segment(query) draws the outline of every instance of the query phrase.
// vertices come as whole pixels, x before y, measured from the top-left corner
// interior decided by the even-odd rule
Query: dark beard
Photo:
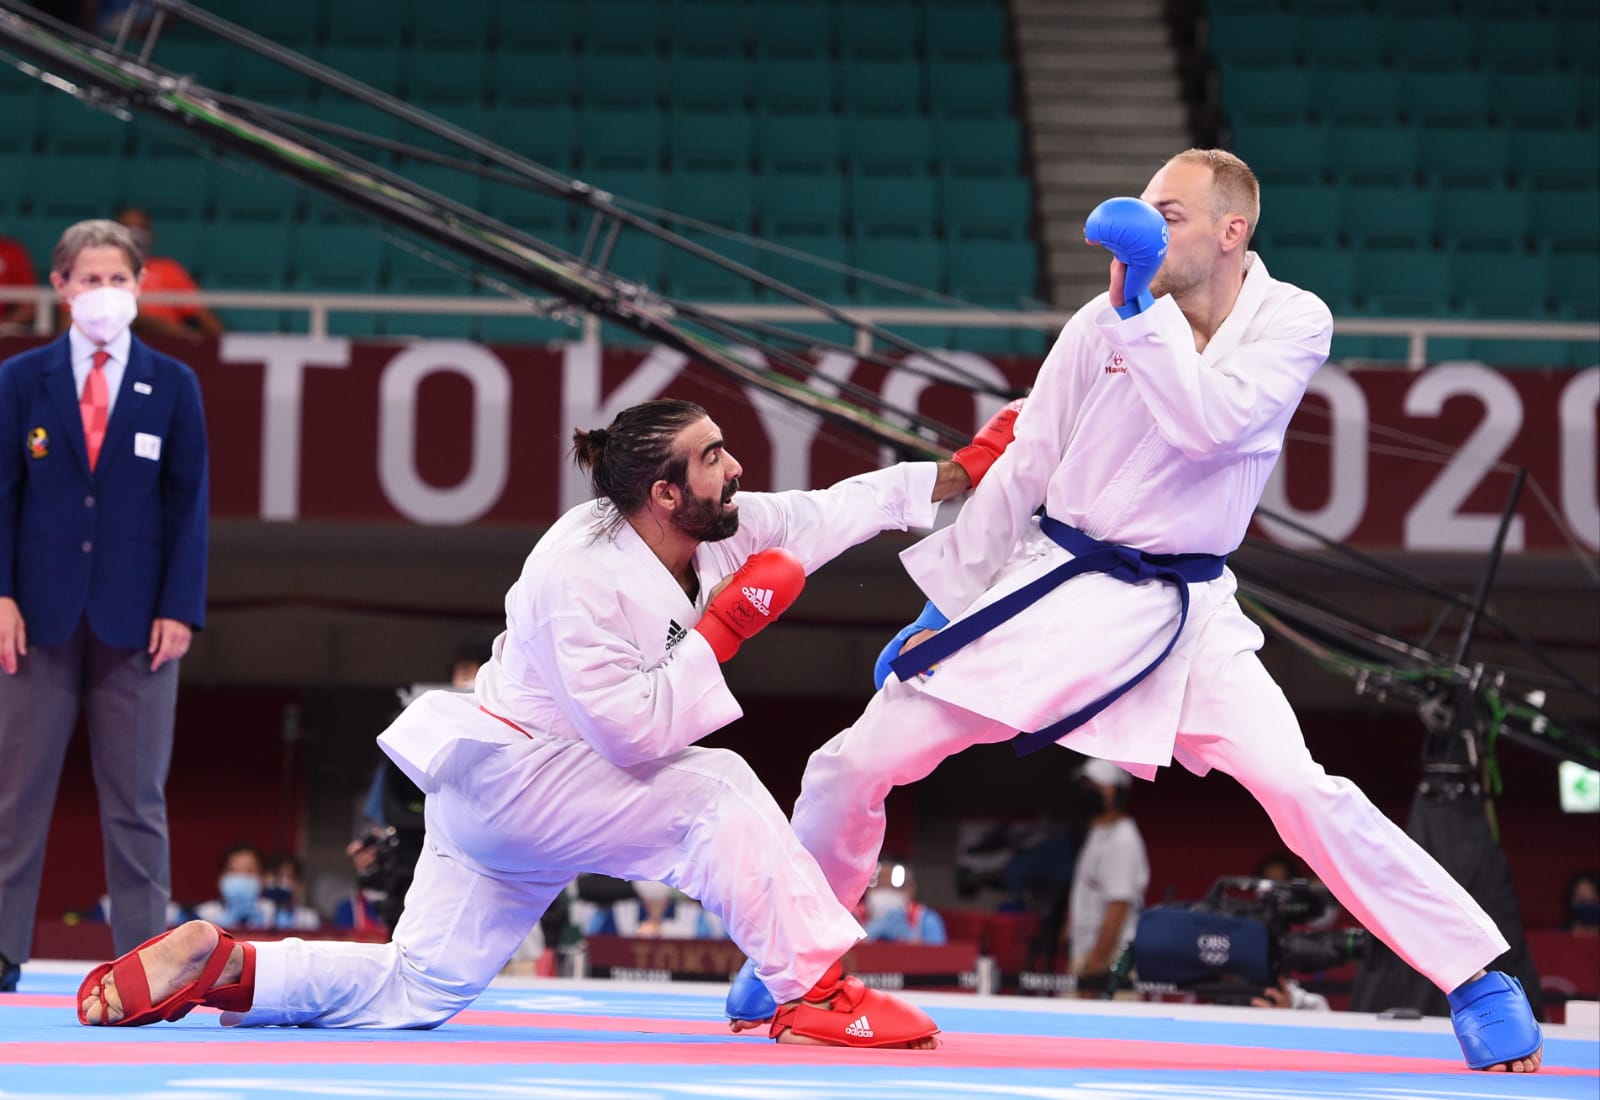
[[[713,542],[725,539],[736,533],[739,525],[739,514],[737,510],[725,512],[722,505],[737,491],[738,484],[736,480],[729,483],[722,496],[703,497],[695,496],[684,486],[684,504],[673,516],[674,525],[684,534],[703,542]]]

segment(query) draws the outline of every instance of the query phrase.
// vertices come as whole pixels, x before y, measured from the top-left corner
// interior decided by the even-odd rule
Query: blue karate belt
[[[1174,585],[1179,593],[1181,609],[1178,627],[1161,653],[1137,674],[1081,709],[1040,730],[1017,734],[1012,743],[1018,756],[1028,755],[1053,743],[1099,714],[1147,677],[1170,654],[1182,632],[1189,609],[1188,585],[1220,578],[1226,563],[1226,555],[1194,554],[1158,555],[1099,540],[1044,514],[1040,519],[1041,531],[1074,557],[1014,592],[941,631],[891,662],[892,671],[903,681],[921,673],[979,637],[1008,620],[1072,577],[1098,572],[1132,585],[1152,580]]]

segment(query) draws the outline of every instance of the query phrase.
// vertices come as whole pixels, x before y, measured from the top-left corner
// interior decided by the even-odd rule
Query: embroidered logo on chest
[[[1103,367],[1104,373],[1109,375],[1126,374],[1127,368],[1123,355],[1119,352],[1114,352]]]
[[[686,635],[688,631],[673,620],[669,620],[669,625],[667,634],[666,649],[669,653]]]

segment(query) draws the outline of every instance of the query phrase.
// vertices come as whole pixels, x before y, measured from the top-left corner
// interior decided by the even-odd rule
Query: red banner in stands
[[[752,490],[822,485],[891,460],[881,449],[666,349],[492,347],[458,340],[397,345],[289,335],[230,334],[219,341],[167,346],[198,371],[205,395],[213,459],[213,515],[230,519],[542,525],[587,496],[585,482],[566,457],[573,429],[602,426],[622,407],[665,394],[700,401],[719,422]],[[1505,372],[1465,362],[1414,372],[1325,368],[1316,375],[1263,504],[1330,537],[1366,547],[1474,552],[1489,547],[1515,468],[1527,467],[1538,490],[1525,493],[1509,538],[1508,550],[1567,549],[1566,529],[1591,552],[1600,548],[1596,437],[1600,368],[1576,372]],[[826,379],[858,385],[952,425],[972,429],[1000,404],[905,369],[883,369],[838,354],[818,361]],[[1037,368],[1036,362],[947,353],[966,370],[996,383],[1022,388]],[[1286,525],[1258,518],[1256,532],[1292,546],[1313,542]],[[2,340],[0,356],[13,354],[35,341]]]

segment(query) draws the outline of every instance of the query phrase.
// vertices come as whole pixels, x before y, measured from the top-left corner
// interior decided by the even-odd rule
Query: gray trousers
[[[96,639],[85,620],[63,645],[30,645],[15,675],[0,674],[0,953],[15,963],[29,959],[47,838],[65,756],[81,706],[85,713],[103,836],[111,925],[116,954],[123,954],[166,928],[171,882],[165,787],[171,758],[179,663],[172,660],[153,673],[145,650],[108,647]],[[73,853],[57,851],[56,859],[71,859]]]

